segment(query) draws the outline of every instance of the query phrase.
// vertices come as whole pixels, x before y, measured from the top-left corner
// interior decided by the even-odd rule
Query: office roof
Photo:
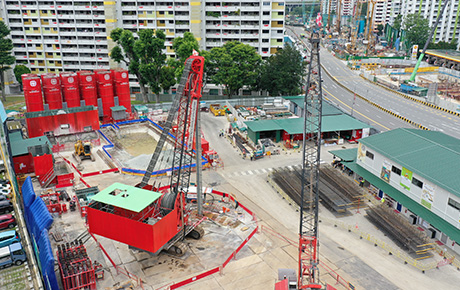
[[[92,201],[97,201],[105,204],[114,206],[136,212],[140,212],[161,196],[161,193],[156,192],[143,189],[119,183],[114,183],[108,187],[98,193],[92,197]]]
[[[460,197],[460,180],[459,176],[460,168],[460,140],[440,132],[415,129],[400,128],[364,138],[359,142],[384,155],[435,184]]]
[[[22,155],[27,154],[29,153],[28,148],[31,147],[39,145],[45,145],[49,147],[50,147],[50,143],[48,138],[46,136],[42,136],[28,139],[23,139],[22,137],[22,133],[19,131],[15,131],[9,134],[9,135],[11,146],[11,152],[13,157]]]
[[[322,104],[322,115],[324,116],[335,115],[339,115],[344,113],[339,109],[331,105],[330,103],[323,101]],[[288,97],[283,97],[283,98],[292,102],[299,106],[299,107],[303,109],[304,107],[304,96],[286,96]]]
[[[248,126],[248,129],[254,132],[269,131],[284,130],[290,134],[303,134],[303,128],[304,118],[289,118],[287,119],[261,120],[257,121],[249,121],[244,123]],[[334,132],[352,130],[356,129],[369,128],[370,126],[348,115],[345,114],[341,115],[323,116],[322,119],[322,132]]]

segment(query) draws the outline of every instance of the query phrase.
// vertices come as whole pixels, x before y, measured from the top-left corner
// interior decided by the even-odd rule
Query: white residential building
[[[449,1],[448,5],[442,15],[435,34],[435,42],[442,41],[450,42],[453,39],[459,39],[459,34],[460,32],[457,28],[460,19],[460,13],[458,12],[459,6],[459,1]],[[404,16],[415,13],[419,13],[425,18],[429,20],[430,26],[434,26],[438,13],[441,9],[442,5],[444,1],[430,1],[408,0],[399,0],[400,4],[400,13]],[[460,48],[457,45],[457,50]],[[394,9],[396,12],[396,5]]]
[[[226,42],[236,40],[254,47],[261,56],[268,57],[284,45],[284,19],[285,9],[284,0],[206,0],[193,2],[170,0],[155,1],[149,0],[116,0],[112,1],[92,0],[1,0],[0,5],[0,17],[11,30],[11,35],[14,45],[14,54],[20,64],[26,65],[35,73],[86,70],[114,68],[118,65],[109,58],[109,51],[114,45],[109,36],[113,29],[119,27],[136,32],[140,29],[163,29],[167,35],[166,50],[169,55],[173,55],[172,42],[175,37],[183,36],[184,32],[190,31],[195,35],[202,49],[209,50]]]

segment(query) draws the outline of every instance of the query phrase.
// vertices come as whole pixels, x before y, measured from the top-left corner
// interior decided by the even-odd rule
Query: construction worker
[[[251,151],[250,156],[251,161],[255,160],[254,159],[254,153],[252,152]]]
[[[363,178],[361,176],[359,179],[359,186],[362,187],[363,187],[365,182]]]

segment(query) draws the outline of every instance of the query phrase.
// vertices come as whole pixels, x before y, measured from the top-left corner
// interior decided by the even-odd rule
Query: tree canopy
[[[191,56],[194,50],[199,51],[199,44],[192,32],[185,32],[183,37],[178,37],[174,39],[172,47],[174,50],[176,55],[176,59],[170,59],[169,64],[175,68],[175,75],[177,80],[180,81],[186,59]]]
[[[162,51],[166,48],[164,44],[166,38],[165,33],[161,30],[157,30],[154,33],[153,30],[147,29],[140,30],[136,39],[131,31],[117,28],[111,32],[111,38],[117,45],[111,51],[110,57],[117,62],[123,62],[128,66],[129,72],[135,75],[139,82],[144,103],[148,102],[146,85],[156,96],[158,102],[158,95],[161,89],[168,89],[175,84],[174,74],[174,70],[166,64],[166,54]]]
[[[403,18],[402,14],[398,14],[395,18],[393,22],[393,28],[397,30],[400,30],[401,29],[402,21],[402,16]]]
[[[27,66],[23,65],[16,65],[13,70],[16,79],[21,85],[22,88],[22,77],[20,77],[24,74],[28,74],[32,72],[31,71]]]
[[[3,21],[0,21],[0,84],[2,92],[2,100],[6,102],[6,97],[4,87],[5,78],[4,77],[4,72],[12,67],[10,66],[15,63],[16,59],[11,55],[13,47],[12,40],[6,37],[10,34],[10,31]]]
[[[301,93],[302,79],[305,73],[306,63],[302,58],[300,52],[290,45],[287,45],[286,47],[270,57],[262,64],[261,69],[260,78],[258,86],[259,89],[267,90],[272,96],[289,95],[297,95]]]
[[[225,93],[230,97],[237,94],[239,90],[245,86],[252,87],[256,85],[259,72],[259,68],[261,61],[261,56],[257,54],[255,48],[249,45],[243,44],[237,41],[226,42],[222,47],[216,47],[210,50],[209,61],[208,76],[211,82],[217,85],[223,85],[225,89]]]
[[[413,45],[417,45],[420,47],[424,46],[428,38],[430,30],[429,24],[429,20],[420,15],[416,13],[414,14],[408,14],[405,18],[403,22],[403,28],[406,32],[406,38],[411,47]]]

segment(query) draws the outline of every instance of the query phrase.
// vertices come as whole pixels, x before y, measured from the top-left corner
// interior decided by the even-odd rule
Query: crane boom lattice
[[[309,69],[307,79],[306,92],[304,102],[304,121],[303,144],[302,173],[302,183],[300,213],[299,248],[299,272],[298,285],[299,289],[320,289],[318,266],[319,261],[318,252],[318,233],[319,177],[321,134],[322,100],[321,71],[319,51],[319,44],[320,40],[317,34],[312,33],[310,41],[311,45],[311,51]]]
[[[138,187],[143,188],[147,186],[168,137],[173,123],[177,115],[178,131],[175,142],[173,168],[177,168],[178,164],[184,165],[185,164],[190,164],[190,160],[184,161],[188,157],[180,158],[176,158],[176,152],[182,149],[178,149],[178,144],[185,144],[183,138],[186,137],[183,133],[187,130],[195,130],[195,127],[189,126],[188,129],[184,129],[184,120],[192,118],[194,123],[196,119],[196,114],[192,117],[193,114],[190,114],[188,109],[192,100],[197,106],[199,97],[201,94],[203,67],[204,63],[203,57],[199,56],[194,56],[187,59],[184,68],[183,74],[178,87],[177,92],[170,109],[161,135],[145,173],[141,182]],[[193,140],[193,133],[189,139],[189,141]],[[179,183],[175,180],[171,185]],[[189,183],[180,183],[184,185]],[[190,176],[188,176],[188,181]]]

